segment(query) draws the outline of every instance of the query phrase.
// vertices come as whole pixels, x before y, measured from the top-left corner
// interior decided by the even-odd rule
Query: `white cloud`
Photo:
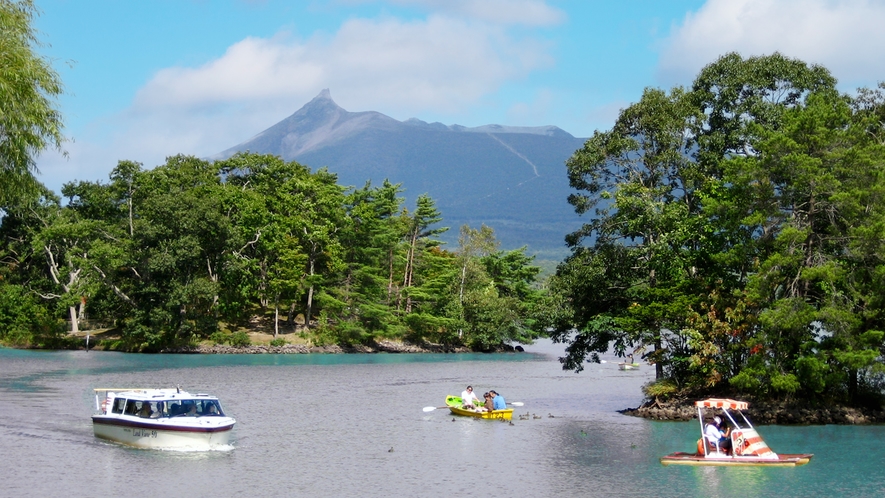
[[[659,77],[664,84],[689,84],[703,66],[712,62],[727,52],[738,52],[745,56],[765,55],[777,51],[786,56],[825,66],[839,79],[843,90],[850,90],[859,85],[872,86],[885,75],[885,53],[881,49],[885,44],[885,3],[865,0],[710,0],[696,12],[687,14],[681,25],[674,27],[670,37],[664,42],[659,65]]]
[[[533,40],[515,38],[499,27],[441,16],[431,16],[426,20],[407,22],[392,18],[377,20],[358,19],[347,21],[330,40],[319,36],[303,42],[280,36],[270,39],[248,38],[230,47],[223,56],[197,68],[169,68],[161,70],[136,96],[135,111],[152,111],[158,108],[185,108],[192,110],[208,106],[284,102],[306,102],[323,88],[331,88],[337,101],[356,104],[358,109],[377,108],[418,111],[449,111],[467,106],[479,97],[495,90],[504,82],[551,63],[545,45]]]

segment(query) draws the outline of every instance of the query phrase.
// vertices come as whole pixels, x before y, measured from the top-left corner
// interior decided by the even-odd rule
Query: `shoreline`
[[[522,348],[504,345],[490,351],[478,351],[465,347],[460,347],[432,344],[417,345],[403,342],[383,341],[370,345],[344,345],[310,346],[303,344],[288,344],[281,346],[262,345],[236,346],[225,345],[199,346],[190,346],[174,348],[168,348],[161,350],[156,354],[362,354],[385,353],[487,353],[522,352]]]
[[[885,409],[879,409],[833,405],[825,407],[810,407],[784,402],[751,402],[748,409],[743,412],[754,425],[872,425],[885,423]],[[628,408],[617,411],[624,415],[662,421],[684,421],[697,420],[697,410],[692,401],[670,403],[647,402],[636,408]]]

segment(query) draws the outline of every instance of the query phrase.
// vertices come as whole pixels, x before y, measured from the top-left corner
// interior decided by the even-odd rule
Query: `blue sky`
[[[36,0],[42,13],[35,24],[45,45],[39,50],[53,61],[67,92],[58,102],[66,123],[66,158],[51,150],[39,157],[40,180],[56,191],[68,180],[105,180],[119,159],[130,159],[151,167],[178,153],[205,157],[242,142],[290,115],[327,87],[336,103],[350,111],[376,110],[400,120],[414,117],[430,122],[478,126],[491,123],[516,126],[556,125],[580,138],[610,127],[620,110],[638,99],[644,88],[689,85],[699,70],[722,54],[735,50],[746,56],[777,52],[828,67],[846,92],[885,80],[885,1],[879,0],[492,0],[334,0],[324,1],[226,0],[111,1],[107,0]]]

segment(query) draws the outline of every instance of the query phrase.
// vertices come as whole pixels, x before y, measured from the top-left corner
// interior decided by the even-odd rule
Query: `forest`
[[[446,229],[431,197],[418,195],[414,212],[405,208],[400,185],[388,183],[349,189],[338,185],[334,174],[268,155],[244,153],[223,161],[210,162],[193,157],[175,156],[149,171],[136,162],[122,161],[111,171],[108,182],[69,182],[62,187],[64,201],[45,189],[7,208],[0,230],[3,242],[0,318],[5,342],[43,346],[62,338],[85,318],[119,328],[121,337],[108,347],[130,351],[153,351],[207,341],[241,344],[250,320],[272,314],[274,339],[298,326],[299,337],[313,344],[365,344],[384,339],[462,346],[485,351],[510,341],[531,341],[531,308],[539,292],[532,286],[539,271],[522,249],[501,251],[490,227],[461,227],[458,248],[446,249],[433,237]]]

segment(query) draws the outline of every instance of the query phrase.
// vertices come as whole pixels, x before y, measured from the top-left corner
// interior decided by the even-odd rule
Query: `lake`
[[[619,372],[612,356],[578,374],[562,371],[557,358],[563,346],[541,341],[518,354],[203,355],[145,355],[92,351],[43,352],[0,349],[0,496],[181,496],[192,497],[259,496],[389,496],[430,497],[477,495],[525,497],[670,496],[885,496],[885,426],[760,426],[760,432],[775,452],[816,454],[808,465],[792,468],[663,467],[657,459],[672,451],[693,451],[699,428],[697,422],[657,422],[620,415],[616,410],[638,406],[642,399],[640,387],[654,377],[652,367]],[[231,450],[196,453],[132,449],[94,438],[90,418],[94,409],[93,388],[176,387],[218,395],[226,412],[236,418]],[[470,383],[479,394],[493,388],[508,400],[526,403],[514,413],[540,416],[506,423],[452,416],[447,410],[421,411],[424,406],[443,406],[445,394],[458,395]]]

